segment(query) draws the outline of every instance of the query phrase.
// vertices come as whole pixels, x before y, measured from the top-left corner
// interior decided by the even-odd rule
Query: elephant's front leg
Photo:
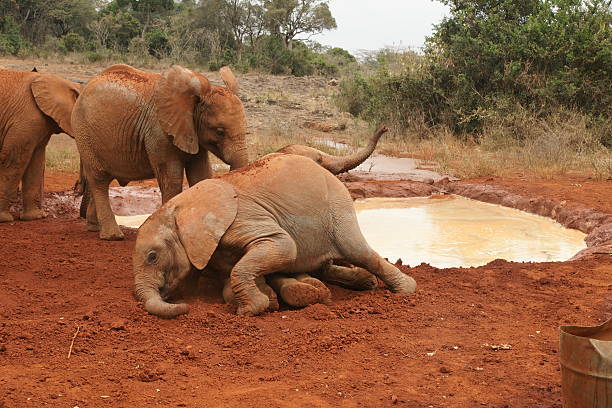
[[[22,191],[23,209],[20,218],[23,220],[34,220],[46,217],[46,213],[42,210],[44,177],[45,165],[45,152],[49,137],[37,146],[33,153],[29,163],[22,178]]]
[[[14,141],[18,138],[13,134],[8,133],[5,137],[0,155],[0,222],[9,222],[13,221],[13,217],[9,211],[10,204],[17,192],[19,186],[19,182],[24,173],[32,154],[34,147],[27,145],[20,145]]]
[[[200,152],[189,160],[185,167],[186,175],[188,182],[190,187],[194,185],[200,181],[207,179],[212,178],[213,172],[208,151],[201,148]]]
[[[99,235],[102,240],[122,240],[124,236],[117,223],[110,205],[108,188],[112,178],[103,175],[93,176],[91,171],[87,168],[86,172],[88,185],[91,189],[91,200],[88,207],[88,228],[95,226],[91,217],[96,216],[99,226],[100,231]],[[91,228],[95,230],[97,228]]]
[[[255,241],[248,245],[246,253],[234,267],[230,275],[232,289],[238,304],[237,314],[252,316],[263,312],[269,307],[269,298],[260,291],[255,282],[256,278],[264,275],[289,269],[295,260],[297,252],[295,241],[285,232],[283,231]]]
[[[162,199],[162,204],[163,204],[182,192],[183,186],[183,182],[184,164],[178,160],[171,160],[158,165],[153,166],[154,171],[161,191]]]
[[[265,277],[259,277],[255,279],[256,285],[261,292],[269,298],[269,302],[268,311],[275,311],[279,309],[278,297],[276,293],[267,283]],[[224,284],[223,293],[223,297],[224,301],[228,304],[237,303],[231,285],[231,280],[227,279]]]

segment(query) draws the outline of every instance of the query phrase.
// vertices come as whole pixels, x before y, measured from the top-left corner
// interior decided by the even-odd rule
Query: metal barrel
[[[560,363],[561,367],[563,400],[565,408],[612,408],[612,318],[601,325],[592,327],[570,326],[560,326]]]

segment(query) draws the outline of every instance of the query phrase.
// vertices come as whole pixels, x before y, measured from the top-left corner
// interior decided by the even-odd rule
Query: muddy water
[[[443,199],[421,198],[376,198],[356,201],[355,205],[361,230],[371,246],[383,256],[393,261],[400,257],[404,264],[413,266],[424,262],[439,268],[479,266],[496,259],[539,262],[550,261],[565,261],[587,246],[584,242],[585,233],[565,228],[551,219],[530,214],[517,210],[455,196],[443,196]],[[116,215],[118,224],[137,229],[147,218],[149,214],[139,215]]]
[[[411,180],[423,182],[429,180],[434,181],[438,181],[446,177],[450,180],[457,180],[457,178],[435,172],[425,168],[431,165],[418,159],[394,157],[376,154],[371,156],[365,161],[350,172],[364,178],[369,178],[377,180]]]
[[[565,261],[587,246],[584,242],[585,234],[575,230],[567,229],[549,218],[537,216],[514,209],[454,196],[445,199],[416,198],[400,199],[378,198],[355,201],[356,208],[361,229],[371,246],[383,256],[393,261],[400,257],[404,264],[417,265],[424,262],[436,267],[480,266],[496,259],[539,262],[548,261]]]

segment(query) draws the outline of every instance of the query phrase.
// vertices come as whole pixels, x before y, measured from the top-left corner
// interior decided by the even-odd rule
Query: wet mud
[[[85,232],[84,220],[75,219],[77,199],[68,200],[62,194],[46,193],[53,216],[41,221],[0,224],[0,407],[114,407],[133,406],[240,407],[264,404],[271,407],[369,407],[373,406],[438,407],[561,407],[560,377],[558,357],[558,326],[562,324],[596,325],[612,316],[612,261],[605,248],[610,242],[609,182],[586,184],[580,193],[562,183],[541,188],[533,182],[419,183],[408,181],[371,181],[347,177],[345,181],[354,197],[389,196],[442,196],[450,192],[550,216],[563,224],[583,231],[591,245],[578,259],[568,262],[518,263],[496,260],[480,267],[438,269],[428,265],[397,266],[415,278],[420,288],[411,296],[393,294],[382,288],[367,292],[353,292],[331,285],[332,303],[293,310],[286,308],[254,318],[236,317],[221,300],[221,284],[201,277],[198,292],[190,300],[192,313],[174,320],[164,320],[148,315],[132,296],[131,254],[137,232],[125,228],[125,242],[99,242],[96,233]],[[113,200],[116,212],[133,206],[124,200]],[[51,176],[57,190],[62,188],[62,179]],[[73,180],[66,178],[63,189],[71,187]],[[153,198],[136,197],[148,205]],[[407,236],[413,231],[393,231]]]

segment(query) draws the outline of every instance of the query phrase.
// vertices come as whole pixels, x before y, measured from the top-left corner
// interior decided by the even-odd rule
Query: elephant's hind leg
[[[233,268],[230,276],[232,288],[238,304],[237,314],[253,316],[263,312],[269,307],[269,298],[260,291],[254,281],[258,277],[288,269],[294,263],[297,253],[296,244],[286,232],[282,231],[262,239],[257,240],[249,245],[245,254]]]
[[[87,169],[86,172],[88,185],[91,190],[92,199],[88,207],[88,229],[89,227],[90,215],[96,214],[97,221],[100,227],[100,231],[99,235],[102,240],[122,240],[124,236],[116,221],[110,205],[109,196],[109,185],[112,179],[107,176],[91,176],[92,172]]]
[[[346,260],[355,265],[365,269],[378,277],[388,286],[391,291],[401,293],[413,293],[416,289],[416,281],[411,277],[403,273],[396,267],[384,259],[376,252],[370,249],[363,254],[353,254],[345,257]]]
[[[98,221],[96,208],[95,201],[90,191],[89,190],[83,195],[83,199],[86,199],[85,195],[88,194],[88,199],[86,212],[87,230],[89,231],[96,232],[100,231],[100,226]]]
[[[324,268],[319,272],[318,277],[322,280],[353,290],[370,290],[375,288],[378,284],[376,276],[364,269],[359,267],[350,267],[331,264],[328,267]]]
[[[342,256],[343,260],[355,266],[363,268],[381,279],[389,288],[392,292],[407,293],[413,293],[416,289],[416,283],[413,278],[403,273],[393,265],[384,259],[368,245],[360,231],[356,218],[353,216],[340,224],[343,228],[336,229],[336,243],[337,249]]]
[[[45,151],[48,141],[48,137],[47,140],[43,141],[34,151],[29,163],[22,178],[22,191],[23,209],[20,218],[23,220],[34,220],[43,218],[47,215],[42,209],[45,163]]]

